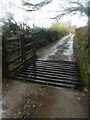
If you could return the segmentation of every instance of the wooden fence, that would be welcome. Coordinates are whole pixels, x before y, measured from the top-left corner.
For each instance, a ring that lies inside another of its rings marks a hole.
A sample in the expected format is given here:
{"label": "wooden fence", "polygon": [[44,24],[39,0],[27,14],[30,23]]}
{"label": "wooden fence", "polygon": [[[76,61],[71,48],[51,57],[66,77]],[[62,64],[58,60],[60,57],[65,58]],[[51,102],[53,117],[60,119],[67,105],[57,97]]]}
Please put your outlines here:
{"label": "wooden fence", "polygon": [[25,37],[23,33],[19,38],[11,38],[5,39],[5,37],[2,37],[2,49],[3,47],[2,54],[2,74],[3,72],[2,76],[5,77],[9,76],[10,74],[11,73],[21,66],[22,65],[27,61],[29,60],[32,61],[32,57],[33,59],[36,55],[35,54],[35,49],[33,41],[31,37]]}

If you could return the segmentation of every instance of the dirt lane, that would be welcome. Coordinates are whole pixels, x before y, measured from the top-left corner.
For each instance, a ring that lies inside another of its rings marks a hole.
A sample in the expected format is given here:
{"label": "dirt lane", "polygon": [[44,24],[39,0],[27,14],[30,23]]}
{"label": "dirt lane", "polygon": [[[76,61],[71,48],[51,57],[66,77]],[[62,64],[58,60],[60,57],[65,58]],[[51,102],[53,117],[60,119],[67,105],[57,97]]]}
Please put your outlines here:
{"label": "dirt lane", "polygon": [[[3,114],[3,118],[87,118],[88,116],[88,94],[82,91],[72,90],[73,89],[58,88],[52,87],[48,85],[42,85],[26,82],[10,80],[6,82],[3,88],[3,107],[4,111]],[[72,47],[73,43],[72,35],[68,35],[70,36],[67,36],[61,40],[57,41],[56,43],[52,43],[49,45],[37,51],[38,59],[39,59],[48,60],[46,59],[53,60],[68,60],[70,61],[75,60],[73,55],[73,51]]]}
{"label": "dirt lane", "polygon": [[63,38],[59,40],[55,43],[52,43],[52,44],[42,48],[37,51],[37,53],[38,59],[47,60],[57,60],[55,61],[60,60],[74,61],[75,60],[73,52],[73,36],[75,36],[71,34],[71,35],[66,36]]}

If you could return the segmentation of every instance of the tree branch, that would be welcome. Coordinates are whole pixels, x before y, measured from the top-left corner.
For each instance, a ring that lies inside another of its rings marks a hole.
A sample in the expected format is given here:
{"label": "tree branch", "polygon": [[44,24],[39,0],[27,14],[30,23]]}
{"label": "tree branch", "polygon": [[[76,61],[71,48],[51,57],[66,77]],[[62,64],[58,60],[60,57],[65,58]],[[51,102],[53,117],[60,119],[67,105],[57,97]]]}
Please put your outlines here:
{"label": "tree branch", "polygon": [[29,9],[25,11],[35,11],[40,9],[44,6],[52,2],[52,0],[45,0],[39,3],[35,4],[33,4],[28,2],[24,2],[23,5],[23,6],[27,6]]}

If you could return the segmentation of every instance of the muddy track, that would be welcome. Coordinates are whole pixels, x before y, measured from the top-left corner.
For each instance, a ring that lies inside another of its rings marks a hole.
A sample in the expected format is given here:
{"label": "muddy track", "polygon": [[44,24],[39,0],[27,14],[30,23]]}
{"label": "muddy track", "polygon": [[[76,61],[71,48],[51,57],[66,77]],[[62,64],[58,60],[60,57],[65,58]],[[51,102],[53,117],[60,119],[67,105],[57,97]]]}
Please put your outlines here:
{"label": "muddy track", "polygon": [[36,52],[38,57],[38,59],[47,60],[57,60],[55,61],[60,60],[75,61],[73,50],[73,36],[75,35],[69,35],[59,40],[55,43],[52,43],[52,44],[42,48]]}

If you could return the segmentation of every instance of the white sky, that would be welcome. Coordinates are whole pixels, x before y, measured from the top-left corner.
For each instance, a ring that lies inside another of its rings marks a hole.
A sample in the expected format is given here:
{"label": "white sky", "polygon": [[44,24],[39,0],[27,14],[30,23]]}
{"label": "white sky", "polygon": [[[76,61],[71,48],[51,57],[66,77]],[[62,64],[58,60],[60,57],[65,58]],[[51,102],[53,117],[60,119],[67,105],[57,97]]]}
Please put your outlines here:
{"label": "white sky", "polygon": [[[13,15],[14,14],[15,21],[16,20],[21,22],[25,22],[29,25],[32,26],[34,24],[37,26],[45,27],[49,27],[55,20],[49,18],[55,17],[55,15],[59,14],[53,11],[57,11],[60,10],[60,5],[61,7],[64,2],[66,6],[68,5],[68,1],[71,1],[69,0],[53,0],[52,3],[49,4],[45,6],[38,11],[34,12],[29,12],[29,13],[23,10],[18,8],[19,7],[22,7],[22,0],[2,0],[4,1],[0,1],[1,2],[0,5],[0,16],[5,16],[7,12],[8,14],[10,11]],[[87,18],[85,17],[79,18],[81,17],[75,16],[75,15],[71,17],[70,15],[68,16],[66,16],[61,19],[60,22],[70,22],[71,20],[71,25],[76,25],[77,27],[86,25],[87,21]],[[41,1],[42,0],[29,0],[33,3],[37,3]],[[87,0],[82,0],[85,1]],[[18,7],[16,7],[17,5]]]}

